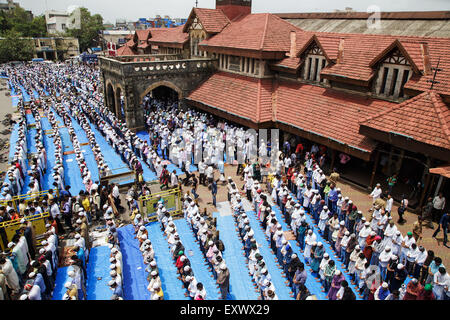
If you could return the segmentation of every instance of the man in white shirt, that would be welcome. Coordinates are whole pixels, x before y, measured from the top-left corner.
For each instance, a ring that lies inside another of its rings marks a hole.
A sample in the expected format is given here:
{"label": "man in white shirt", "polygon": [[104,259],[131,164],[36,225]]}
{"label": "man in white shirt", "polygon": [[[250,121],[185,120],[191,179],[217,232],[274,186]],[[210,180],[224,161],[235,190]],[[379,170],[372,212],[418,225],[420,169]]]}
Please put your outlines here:
{"label": "man in white shirt", "polygon": [[433,208],[432,212],[433,218],[434,221],[439,222],[440,219],[443,213],[443,211],[445,207],[445,197],[443,197],[443,193],[442,192],[438,192],[440,193],[433,199]]}
{"label": "man in white shirt", "polygon": [[375,202],[379,197],[380,199],[380,197],[382,193],[381,185],[378,183],[370,195],[372,198],[373,199],[373,203],[375,203]]}

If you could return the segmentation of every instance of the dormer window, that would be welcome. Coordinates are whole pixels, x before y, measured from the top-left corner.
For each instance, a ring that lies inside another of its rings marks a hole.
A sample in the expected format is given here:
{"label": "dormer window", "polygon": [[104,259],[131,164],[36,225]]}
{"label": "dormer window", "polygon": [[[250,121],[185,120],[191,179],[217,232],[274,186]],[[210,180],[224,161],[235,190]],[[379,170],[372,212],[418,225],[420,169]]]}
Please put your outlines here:
{"label": "dormer window", "polygon": [[314,41],[304,55],[304,62],[301,75],[301,78],[308,81],[317,82],[324,82],[325,80],[320,81],[320,74],[321,70],[327,66],[327,60],[319,46],[315,42]]}
{"label": "dormer window", "polygon": [[408,60],[402,54],[399,49],[396,49],[379,64],[377,79],[375,86],[375,93],[380,96],[395,99],[404,97],[404,85],[409,80],[412,75],[412,67]]}

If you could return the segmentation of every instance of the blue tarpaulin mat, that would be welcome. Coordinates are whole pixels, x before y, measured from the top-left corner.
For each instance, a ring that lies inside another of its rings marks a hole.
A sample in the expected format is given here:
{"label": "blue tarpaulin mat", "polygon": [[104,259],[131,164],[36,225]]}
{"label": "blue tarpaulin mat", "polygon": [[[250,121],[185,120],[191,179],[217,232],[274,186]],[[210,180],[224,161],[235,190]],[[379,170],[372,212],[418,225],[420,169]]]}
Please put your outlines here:
{"label": "blue tarpaulin mat", "polygon": [[284,282],[288,279],[282,276],[281,269],[276,264],[277,259],[275,254],[271,253],[270,243],[266,238],[265,234],[261,227],[255,214],[256,213],[252,211],[248,211],[247,215],[249,219],[251,228],[254,232],[254,237],[259,245],[261,245],[259,248],[261,254],[264,258],[266,265],[268,271],[271,276],[273,285],[274,285],[276,294],[280,300],[291,300],[293,299],[290,295],[292,291]]}
{"label": "blue tarpaulin mat", "polygon": [[62,299],[64,295],[67,290],[64,286],[64,285],[67,281],[71,280],[69,276],[67,275],[69,267],[62,267],[57,269],[54,291],[53,290],[52,300],[62,300]]}
{"label": "blue tarpaulin mat", "polygon": [[87,300],[110,300],[113,293],[108,284],[108,282],[112,279],[110,275],[110,261],[109,263],[110,255],[110,251],[109,247],[105,246],[99,246],[91,249],[89,253],[89,261],[87,265],[87,269],[86,292]]}
{"label": "blue tarpaulin mat", "polygon": [[235,229],[234,220],[231,215],[226,216],[222,216],[218,213],[214,213],[213,216],[217,218],[217,229],[220,230],[220,238],[224,244],[225,248],[223,253],[223,257],[230,271],[230,291],[228,299],[233,300],[257,300],[260,295],[259,290],[256,290],[253,284],[251,276],[249,274],[249,270],[246,264],[246,259],[243,255],[245,251],[241,249],[243,243],[238,239],[238,235]]}
{"label": "blue tarpaulin mat", "polygon": [[134,230],[132,225],[128,225],[118,229],[118,237],[122,254],[123,270],[122,269],[123,277],[123,290],[124,300],[150,300],[150,293],[147,289],[148,283],[147,278],[148,274],[145,270],[146,266],[144,263],[142,254],[139,249],[139,241],[134,238]]}
{"label": "blue tarpaulin mat", "polygon": [[180,236],[180,239],[186,249],[186,257],[190,260],[192,269],[197,282],[201,282],[205,288],[207,300],[218,300],[220,296],[220,291],[217,287],[216,280],[214,279],[212,271],[208,271],[208,264],[200,248],[199,243],[195,242],[195,237],[191,228],[185,219],[176,219],[174,223]]}
{"label": "blue tarpaulin mat", "polygon": [[182,287],[183,283],[177,278],[178,274],[170,251],[168,245],[167,241],[164,237],[158,222],[154,222],[149,224],[147,227],[149,239],[150,239],[155,253],[155,258],[159,272],[162,284],[162,289],[164,293],[164,300],[190,300],[190,299],[183,294],[188,291]]}
{"label": "blue tarpaulin mat", "polygon": [[[314,221],[309,214],[305,214],[306,220],[308,224],[312,229],[317,238],[316,242],[322,242],[326,253],[329,253],[330,259],[335,261],[336,269],[341,271],[349,285],[355,293],[357,300],[362,299],[357,295],[357,291],[356,286],[351,284],[351,280],[349,276],[347,271],[341,266],[341,262],[335,257],[335,253],[332,249],[330,245],[322,237],[319,233],[317,228],[314,227]],[[284,219],[280,210],[277,206],[273,206],[272,209],[276,214],[277,219],[283,227],[283,230],[290,230],[290,226],[288,227],[284,220]],[[294,242],[294,245],[298,246],[297,242]],[[295,197],[292,198],[295,199]]]}

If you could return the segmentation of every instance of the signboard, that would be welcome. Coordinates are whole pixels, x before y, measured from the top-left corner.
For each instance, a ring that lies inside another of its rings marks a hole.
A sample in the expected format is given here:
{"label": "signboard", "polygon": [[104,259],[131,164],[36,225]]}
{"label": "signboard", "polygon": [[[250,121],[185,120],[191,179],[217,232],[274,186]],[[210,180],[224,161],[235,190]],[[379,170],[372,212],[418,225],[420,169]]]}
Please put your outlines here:
{"label": "signboard", "polygon": [[143,214],[150,220],[157,220],[156,214],[158,207],[158,202],[160,198],[164,201],[164,206],[172,216],[182,214],[181,190],[178,188],[174,188],[165,191],[150,195],[146,197],[139,197],[140,210],[141,214]]}
{"label": "signboard", "polygon": [[[0,228],[2,235],[0,238],[0,244],[3,251],[7,250],[7,245],[13,238],[22,225],[21,220],[13,220],[11,221],[7,221],[0,224]],[[45,217],[46,219],[49,215],[48,211],[47,213],[44,213],[26,217],[24,219],[31,222],[36,236],[41,235],[46,232],[45,221]]]}
{"label": "signboard", "polygon": [[110,184],[114,183],[120,186],[125,185],[136,183],[135,182],[136,175],[134,171],[128,171],[126,172],[120,173],[107,176],[101,177],[101,184],[106,184],[104,183]]}

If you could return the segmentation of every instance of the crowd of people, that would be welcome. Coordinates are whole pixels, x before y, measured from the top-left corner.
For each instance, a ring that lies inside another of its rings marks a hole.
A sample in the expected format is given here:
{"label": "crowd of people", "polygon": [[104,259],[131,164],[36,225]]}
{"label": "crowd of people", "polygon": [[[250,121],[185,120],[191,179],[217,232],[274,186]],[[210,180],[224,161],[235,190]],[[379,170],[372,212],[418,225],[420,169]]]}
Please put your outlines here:
{"label": "crowd of people", "polygon": [[[104,156],[94,130],[100,133],[128,167],[136,172],[137,187],[130,188],[128,202],[137,241],[149,274],[148,285],[152,300],[164,299],[155,254],[136,200],[141,195],[151,194],[144,178],[144,169],[154,173],[162,189],[182,185],[192,185],[191,193],[183,197],[183,214],[195,236],[219,288],[222,299],[226,299],[229,291],[229,271],[222,255],[224,248],[211,215],[199,209],[196,190],[199,184],[210,187],[216,206],[217,181],[225,182],[224,163],[237,164],[236,174],[242,176],[243,186],[241,190],[230,177],[228,181],[228,198],[248,263],[249,272],[263,300],[277,300],[277,294],[244,210],[240,190],[252,205],[295,298],[299,300],[311,299],[311,294],[305,284],[308,276],[307,267],[320,283],[330,300],[352,300],[358,297],[371,300],[428,299],[449,300],[449,277],[441,258],[417,243],[423,222],[438,218],[439,226],[434,235],[443,230],[445,245],[447,241],[448,215],[443,210],[445,203],[442,194],[428,202],[414,230],[402,236],[391,216],[393,200],[390,195],[382,201],[383,192],[379,183],[370,194],[373,204],[368,217],[337,187],[338,175],[335,169],[328,179],[323,168],[326,154],[321,146],[314,145],[308,152],[301,143],[285,139],[274,161],[268,157],[271,146],[246,129],[217,119],[205,113],[190,109],[181,110],[175,100],[145,99],[148,141],[132,131],[106,107],[102,95],[97,94],[99,70],[85,65],[57,67],[33,65],[7,68],[11,87],[17,92],[24,91],[32,97],[51,95],[48,101],[33,99],[26,105],[34,120],[31,124],[22,98],[18,100],[18,136],[13,158],[1,190],[1,197],[7,205],[0,207],[1,221],[21,220],[22,226],[8,246],[10,252],[1,256],[0,283],[4,299],[19,295],[21,299],[49,299],[53,290],[59,255],[59,237],[68,234],[75,239],[68,274],[71,280],[66,285],[65,299],[86,300],[86,266],[91,246],[89,227],[94,220],[105,220],[111,252],[110,286],[114,299],[122,299],[122,262],[115,219],[123,212],[118,185],[102,186],[89,169],[73,121],[84,131],[98,167],[99,178],[112,173],[111,163]],[[195,277],[171,216],[161,199],[156,213],[187,295],[196,300],[207,300],[205,288]],[[73,197],[65,180],[63,160],[64,149],[59,128],[62,124],[67,128],[85,189]],[[49,211],[47,229],[38,251],[31,223],[25,218]],[[293,251],[271,205],[278,206],[303,255],[304,263]],[[44,176],[50,176],[54,190],[32,201],[24,199],[20,204],[13,203],[12,198],[23,193],[25,186],[30,195],[46,189]],[[55,147],[54,162],[50,168],[42,123],[42,116],[47,117],[52,129],[51,138]],[[36,153],[28,160],[27,134],[34,123]],[[169,160],[183,170],[185,178],[179,182],[176,172],[168,172]],[[405,198],[401,203],[398,223],[403,223],[402,212],[408,206]],[[335,259],[324,251],[327,244],[333,251]],[[198,178],[190,165],[198,162]],[[391,191],[395,183],[395,176],[387,181]],[[219,180],[215,180],[216,169],[219,173]],[[350,284],[346,279],[345,274],[350,276]]]}

